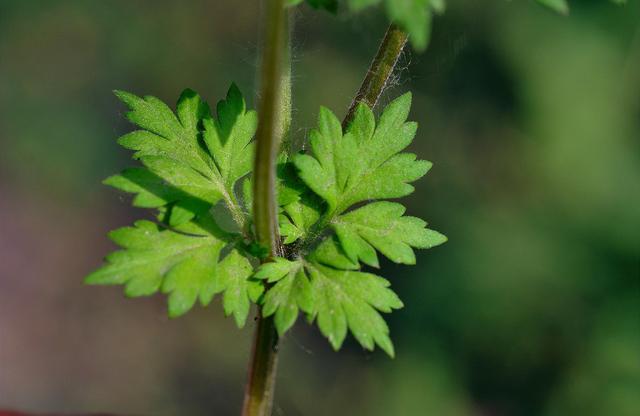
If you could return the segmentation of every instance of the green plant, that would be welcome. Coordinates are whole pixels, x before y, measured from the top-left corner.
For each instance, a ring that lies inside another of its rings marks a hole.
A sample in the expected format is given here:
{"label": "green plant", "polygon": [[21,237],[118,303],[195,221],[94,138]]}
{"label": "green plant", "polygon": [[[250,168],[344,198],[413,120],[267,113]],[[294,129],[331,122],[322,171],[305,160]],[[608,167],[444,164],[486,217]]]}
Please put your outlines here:
{"label": "green plant", "polygon": [[[247,109],[241,91],[232,83],[226,98],[218,103],[214,112],[194,91],[184,90],[174,112],[160,100],[119,91],[115,93],[130,109],[126,117],[141,129],[119,138],[119,144],[131,150],[142,165],[107,179],[104,183],[134,195],[133,205],[156,211],[156,221],[143,220],[109,233],[113,241],[124,249],[108,255],[104,266],[87,277],[88,284],[123,284],[127,296],[146,296],[160,291],[168,295],[169,316],[176,317],[188,312],[198,301],[205,307],[221,292],[225,314],[232,315],[240,328],[245,325],[252,303],[258,304],[258,324],[244,410],[245,415],[269,414],[272,397],[277,356],[275,344],[292,326],[302,310],[337,351],[349,330],[362,346],[370,351],[377,345],[392,357],[395,352],[382,314],[403,306],[384,278],[361,270],[363,265],[378,268],[378,252],[399,264],[415,264],[414,248],[429,248],[447,241],[443,235],[427,228],[425,221],[406,215],[403,205],[389,201],[412,193],[411,183],[426,174],[431,164],[403,151],[416,135],[417,123],[407,121],[412,97],[407,93],[391,102],[376,120],[373,109],[410,34],[417,50],[427,46],[431,14],[444,11],[443,0],[384,0],[385,8],[392,22],[360,90],[342,123],[329,109],[320,108],[317,127],[309,134],[310,151],[306,153],[290,149],[287,138],[290,121],[289,34],[285,3],[296,5],[302,0],[271,0],[265,13],[266,29],[262,63],[259,114]],[[306,0],[310,5],[336,12],[338,4],[335,0]],[[382,0],[349,0],[344,3],[354,11]],[[561,11],[565,1],[538,0]]]}

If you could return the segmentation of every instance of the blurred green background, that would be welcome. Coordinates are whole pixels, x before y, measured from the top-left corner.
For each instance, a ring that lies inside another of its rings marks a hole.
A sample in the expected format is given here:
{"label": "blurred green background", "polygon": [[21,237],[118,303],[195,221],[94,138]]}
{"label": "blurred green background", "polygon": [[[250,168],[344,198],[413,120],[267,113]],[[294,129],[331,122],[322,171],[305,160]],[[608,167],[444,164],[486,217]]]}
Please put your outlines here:
{"label": "blurred green background", "polygon": [[[406,50],[393,86],[384,94],[383,103],[409,89],[415,93],[411,117],[421,124],[412,150],[435,164],[407,201],[409,214],[421,216],[451,239],[446,245],[419,254],[417,267],[382,266],[407,307],[389,317],[398,357],[393,361],[378,351],[367,354],[350,339],[341,353],[334,353],[316,330],[301,322],[283,342],[274,415],[294,415],[587,415],[640,415],[640,2],[632,0],[620,8],[604,0],[575,0],[570,17],[559,17],[530,1],[450,0],[446,16],[436,19],[431,47],[423,55]],[[104,411],[144,415],[235,415],[240,407],[252,329],[239,330],[222,314],[219,302],[174,321],[166,318],[164,298],[124,299],[119,288],[85,287],[81,280],[112,247],[104,233],[148,214],[130,207],[129,198],[100,185],[101,179],[133,163],[114,139],[133,128],[121,117],[124,110],[110,91],[118,88],[175,102],[182,88],[193,87],[212,103],[220,99],[233,79],[253,102],[259,15],[257,1],[72,1],[0,0],[0,407],[37,411]],[[294,49],[294,132],[301,139],[312,125],[321,104],[343,115],[387,26],[380,11],[336,18],[304,7],[297,10]]]}

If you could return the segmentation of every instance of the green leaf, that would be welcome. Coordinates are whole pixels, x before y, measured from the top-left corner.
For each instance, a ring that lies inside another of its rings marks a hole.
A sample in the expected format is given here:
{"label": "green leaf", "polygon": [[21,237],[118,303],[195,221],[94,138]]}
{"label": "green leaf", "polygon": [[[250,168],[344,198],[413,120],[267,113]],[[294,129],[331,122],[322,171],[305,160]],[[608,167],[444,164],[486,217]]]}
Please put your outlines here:
{"label": "green leaf", "polygon": [[135,150],[134,157],[140,159],[146,156],[169,157],[190,166],[204,174],[209,169],[199,144],[198,137],[197,120],[201,119],[210,112],[208,105],[192,90],[187,89],[180,96],[177,106],[178,118],[165,103],[152,96],[138,97],[133,94],[122,91],[115,91],[116,96],[131,109],[125,116],[133,123],[144,130],[129,133],[119,138],[119,144],[128,149]]}
{"label": "green leaf", "polygon": [[310,283],[304,272],[302,261],[291,261],[281,258],[276,258],[274,262],[262,264],[255,274],[256,278],[265,279],[269,282],[277,282],[267,292],[264,298],[263,312],[264,316],[275,315],[274,322],[279,335],[281,336],[292,327],[296,320],[300,310],[312,314],[314,301]]}
{"label": "green leaf", "polygon": [[373,350],[375,344],[379,345],[389,356],[394,357],[394,348],[389,336],[389,329],[379,312],[390,312],[403,306],[396,294],[388,288],[390,283],[381,277],[368,273],[353,271],[338,270],[315,263],[306,263],[305,267],[310,277],[314,301],[313,316],[317,317],[318,325],[322,334],[326,336],[335,350],[340,348],[349,329],[360,344],[368,350]]}
{"label": "green leaf", "polygon": [[356,270],[360,268],[360,265],[356,261],[349,258],[341,246],[337,237],[336,236],[332,236],[325,239],[308,255],[308,259],[311,261],[330,266],[338,269],[347,270]]}
{"label": "green leaf", "polygon": [[569,14],[569,10],[570,11],[568,2],[565,0],[537,0],[540,4],[549,8],[553,10],[558,13],[565,15]]}
{"label": "green leaf", "polygon": [[300,195],[306,191],[307,187],[302,183],[298,177],[295,166],[288,160],[286,155],[283,153],[278,156],[278,162],[276,166],[277,180],[277,188],[278,206],[284,206],[297,201],[300,199]]}
{"label": "green leaf", "polygon": [[255,144],[251,142],[257,127],[257,113],[253,111],[247,111],[245,101],[240,91],[236,85],[232,84],[228,91],[226,99],[219,102],[216,107],[217,118],[208,117],[203,120],[204,130],[203,137],[209,151],[215,162],[216,168],[212,173],[218,173],[221,178],[228,193],[232,192],[235,182],[250,172],[252,168]]}
{"label": "green leaf", "polygon": [[304,231],[296,226],[291,220],[290,218],[283,214],[278,214],[278,219],[280,236],[284,238],[282,243],[286,245],[291,244],[299,239],[304,236]]}
{"label": "green leaf", "polygon": [[135,151],[134,158],[140,159],[145,167],[134,171],[128,170],[104,181],[108,184],[126,192],[135,193],[134,204],[138,206],[159,207],[173,202],[191,200],[187,203],[181,202],[176,204],[183,209],[178,216],[170,216],[169,223],[174,226],[189,220],[222,200],[229,205],[235,205],[234,186],[237,180],[249,173],[253,159],[254,147],[252,141],[257,125],[256,112],[247,111],[244,99],[236,85],[232,84],[225,99],[217,104],[217,118],[212,117],[208,106],[193,90],[185,90],[178,101],[175,114],[157,98],[149,96],[142,98],[126,92],[116,91],[116,95],[130,108],[126,118],[143,129],[122,136],[118,141],[122,146]]}
{"label": "green leaf", "polygon": [[281,257],[276,257],[273,261],[261,264],[256,270],[253,278],[265,280],[269,283],[277,282],[289,273],[300,267],[299,262],[291,261]]}
{"label": "green leaf", "polygon": [[[198,302],[207,306],[217,292],[223,294],[222,304],[226,315],[232,315],[240,328],[245,324],[252,302],[261,304],[264,316],[273,316],[277,331],[281,336],[292,327],[301,311],[314,321],[336,350],[341,346],[349,329],[364,348],[372,350],[376,344],[393,357],[394,351],[387,326],[380,314],[403,306],[384,278],[359,271],[362,263],[378,267],[377,250],[395,262],[409,264],[415,263],[414,248],[427,248],[443,243],[447,238],[425,227],[427,223],[415,217],[404,216],[404,206],[393,202],[374,201],[404,196],[414,191],[410,183],[427,173],[431,164],[403,151],[414,138],[418,124],[407,121],[411,100],[410,94],[403,95],[388,105],[377,121],[371,109],[363,104],[357,107],[353,120],[344,131],[338,118],[326,108],[321,109],[317,128],[310,133],[311,153],[293,156],[280,155],[277,165],[278,212],[280,231],[292,260],[277,258],[253,271],[250,255],[265,259],[268,254],[251,238],[251,219],[245,216],[252,210],[251,179],[246,177],[242,185],[244,207],[240,206],[235,195],[236,183],[250,173],[254,151],[253,139],[257,123],[256,112],[248,111],[240,91],[232,84],[226,99],[216,105],[216,118],[212,117],[208,106],[192,90],[185,90],[178,102],[175,113],[158,99],[121,92],[115,93],[132,109],[126,116],[141,128],[120,138],[118,143],[131,150],[144,166],[126,170],[105,180],[106,184],[135,195],[133,202],[135,206],[158,209],[158,218],[169,228],[145,220],[112,232],[109,236],[124,249],[107,256],[105,265],[86,278],[89,284],[123,284],[128,296],[150,295],[160,291],[168,295],[169,315],[175,317],[184,314]],[[223,201],[244,234],[222,231],[211,215],[212,206]],[[351,206],[367,201],[368,205],[349,211]],[[317,2],[318,7],[331,7],[332,2]]]}
{"label": "green leaf", "polygon": [[388,288],[389,282],[382,278],[372,274],[354,271],[337,270],[318,263],[298,260],[292,261],[277,257],[273,262],[262,264],[253,277],[275,283],[267,292],[264,298],[263,312],[266,316],[275,315],[275,322],[279,335],[284,334],[295,322],[301,309],[317,319],[320,330],[329,340],[334,349],[339,349],[343,342],[348,328],[365,349],[372,350],[376,343],[392,357],[394,353],[393,346],[388,336],[389,330],[379,312],[390,312],[403,306],[396,294]]}
{"label": "green leaf", "polygon": [[219,283],[224,291],[223,300],[223,307],[226,315],[233,315],[238,327],[243,327],[246,321],[250,308],[251,302],[256,302],[263,291],[264,287],[261,282],[249,279],[253,272],[253,269],[249,261],[237,251],[233,250],[220,264],[221,273]]}
{"label": "green leaf", "polygon": [[[351,206],[367,201],[402,197],[414,191],[410,183],[424,175],[432,165],[428,161],[416,161],[416,155],[402,152],[414,138],[418,124],[407,121],[412,97],[406,93],[388,105],[377,122],[372,110],[363,103],[357,107],[353,120],[344,131],[338,118],[326,108],[321,108],[317,128],[310,133],[311,153],[294,155],[293,160],[300,178],[320,200],[304,205],[306,192],[300,195],[300,199],[284,207],[280,217],[280,227],[287,243],[303,238],[302,247],[311,242],[311,251],[303,258],[304,270],[311,283],[313,304],[312,317],[317,317],[319,328],[335,349],[340,348],[349,328],[361,345],[370,351],[377,344],[393,357],[394,352],[387,325],[379,314],[403,306],[397,296],[388,288],[389,284],[384,278],[360,271],[360,262],[378,268],[376,249],[396,263],[415,264],[414,248],[429,248],[445,242],[446,238],[438,232],[426,228],[426,223],[417,217],[403,216],[405,208],[397,203],[386,201],[373,202],[348,212]],[[281,301],[271,309],[277,312],[282,305],[291,305],[290,286],[302,275],[295,263],[287,260],[278,260],[266,267],[262,277],[283,285]],[[293,324],[294,315],[282,320],[287,325]],[[328,236],[323,228],[329,226],[336,234]]]}
{"label": "green leaf", "polygon": [[144,168],[131,168],[125,170],[120,174],[109,177],[102,182],[105,184],[111,186],[126,192],[136,194],[133,200],[133,205],[142,208],[156,208],[167,204],[177,199],[176,190],[170,188],[165,186],[161,178],[153,174],[148,170]]}
{"label": "green leaf", "polygon": [[384,111],[376,125],[372,111],[364,104],[359,104],[354,118],[344,134],[336,116],[326,108],[321,109],[317,129],[310,133],[312,155],[304,154],[295,155],[293,161],[299,171],[299,176],[307,186],[327,202],[329,216],[338,215],[352,205],[367,200],[403,197],[415,190],[409,183],[423,176],[431,166],[430,162],[416,160],[415,155],[408,153],[398,153],[410,144],[415,135],[417,124],[413,122],[406,122],[411,102],[411,94],[405,94],[392,102]]}
{"label": "green leaf", "polygon": [[322,205],[316,196],[310,193],[305,193],[300,196],[298,200],[290,203],[282,207],[282,212],[279,216],[280,232],[283,237],[285,237],[284,244],[290,244],[296,241],[300,238],[308,236],[311,231],[313,226],[320,218],[322,210]]}
{"label": "green leaf", "polygon": [[176,317],[184,314],[192,308],[198,298],[203,306],[209,305],[215,293],[221,291],[217,277],[216,279],[218,258],[220,251],[220,244],[214,247],[204,247],[193,251],[180,262],[174,265],[167,273],[162,284],[162,292],[168,295],[169,316]]}
{"label": "green leaf", "polygon": [[208,305],[216,293],[225,291],[225,310],[233,312],[239,325],[244,322],[241,318],[246,318],[245,306],[234,300],[237,287],[242,285],[242,281],[230,285],[229,281],[247,280],[251,273],[251,264],[235,248],[220,262],[220,252],[229,242],[229,236],[220,230],[210,217],[204,217],[195,222],[185,223],[173,230],[164,228],[147,220],[137,221],[133,227],[124,227],[111,232],[109,236],[113,241],[124,249],[110,254],[106,258],[106,265],[86,277],[86,283],[101,285],[125,285],[125,295],[132,297],[152,295],[160,290],[168,295],[169,316],[174,317],[182,315],[192,308],[198,299],[203,306]]}
{"label": "green leaf", "polygon": [[427,223],[416,217],[403,216],[405,209],[401,204],[385,201],[372,203],[341,216],[334,221],[333,227],[347,256],[354,262],[361,260],[366,264],[378,268],[378,263],[374,248],[396,263],[415,264],[415,257],[412,247],[419,248],[430,248],[444,243],[447,239],[441,233],[425,228]]}

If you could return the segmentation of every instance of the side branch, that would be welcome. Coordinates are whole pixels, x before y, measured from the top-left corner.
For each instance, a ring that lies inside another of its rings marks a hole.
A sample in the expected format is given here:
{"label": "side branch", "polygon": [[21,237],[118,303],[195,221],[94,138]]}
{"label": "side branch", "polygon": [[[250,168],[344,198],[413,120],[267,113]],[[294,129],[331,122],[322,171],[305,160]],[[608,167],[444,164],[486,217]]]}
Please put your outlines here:
{"label": "side branch", "polygon": [[367,104],[369,107],[374,108],[389,79],[392,74],[396,64],[407,41],[408,35],[393,23],[388,28],[378,50],[378,51],[371,64],[360,88],[351,104],[343,121],[342,126],[344,130],[352,120],[357,106],[361,102]]}

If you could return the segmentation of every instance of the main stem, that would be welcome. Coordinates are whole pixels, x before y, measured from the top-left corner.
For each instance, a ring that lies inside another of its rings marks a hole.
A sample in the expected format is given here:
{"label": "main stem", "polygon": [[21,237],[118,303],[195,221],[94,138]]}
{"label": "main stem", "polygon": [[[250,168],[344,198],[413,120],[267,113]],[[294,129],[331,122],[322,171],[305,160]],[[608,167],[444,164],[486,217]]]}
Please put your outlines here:
{"label": "main stem", "polygon": [[[264,15],[264,28],[265,32],[260,75],[260,90],[258,110],[259,120],[256,136],[257,145],[253,181],[253,211],[256,236],[258,243],[268,251],[270,257],[278,256],[281,252],[277,218],[275,179],[275,160],[281,142],[287,134],[291,118],[291,105],[290,78],[288,18],[283,0],[267,0]],[[272,317],[263,317],[259,307],[252,351],[242,413],[243,416],[270,416],[273,401],[277,363],[278,338]]]}
{"label": "main stem", "polygon": [[258,243],[269,251],[270,255],[277,255],[279,241],[276,211],[275,178],[275,160],[284,131],[285,120],[289,117],[282,114],[290,105],[282,103],[282,98],[286,96],[283,92],[281,86],[287,84],[282,82],[285,64],[284,59],[288,54],[286,50],[288,42],[287,23],[287,16],[284,6],[284,0],[267,0],[265,13],[265,34],[261,67],[260,92],[258,109],[259,119],[256,135],[257,145],[253,181],[253,211],[256,236]]}

